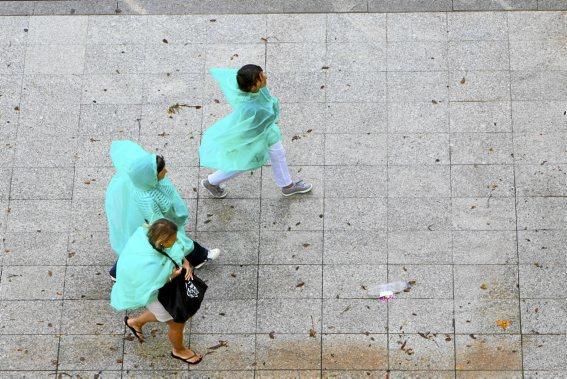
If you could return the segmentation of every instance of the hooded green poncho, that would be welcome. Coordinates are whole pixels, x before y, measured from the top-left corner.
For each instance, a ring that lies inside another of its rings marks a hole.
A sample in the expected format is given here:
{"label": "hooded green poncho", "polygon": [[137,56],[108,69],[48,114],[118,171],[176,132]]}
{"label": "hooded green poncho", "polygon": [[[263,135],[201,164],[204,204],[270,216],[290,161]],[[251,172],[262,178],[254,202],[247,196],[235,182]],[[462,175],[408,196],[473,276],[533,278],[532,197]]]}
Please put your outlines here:
{"label": "hooded green poncho", "polygon": [[276,123],[279,118],[279,100],[271,95],[266,86],[256,93],[240,91],[236,79],[237,69],[211,69],[211,74],[218,83],[228,102],[233,109],[231,113],[206,130],[203,134],[199,151],[201,166],[224,171],[243,171],[256,169],[264,165],[269,159],[268,151],[269,147],[281,140],[281,133]]}
{"label": "hooded green poncho", "polygon": [[[166,284],[174,268],[172,261],[153,248],[147,237],[147,227],[141,225],[129,239],[122,250],[118,260],[116,283],[112,286],[111,297],[111,306],[119,311],[140,308],[145,306],[157,299],[158,290]],[[166,252],[176,261],[184,259],[181,250]]]}
{"label": "hooded green poncho", "polygon": [[193,241],[186,236],[185,225],[189,215],[188,209],[184,202],[170,180],[166,177],[158,182],[156,155],[147,152],[134,142],[125,140],[126,141],[114,141],[111,146],[111,158],[116,171],[107,188],[105,199],[105,207],[109,228],[110,244],[114,251],[119,255],[132,234],[145,222],[151,223],[160,218],[166,218],[174,222],[179,228],[177,235],[178,239],[176,243],[170,250],[181,249],[185,256],[193,250]]}

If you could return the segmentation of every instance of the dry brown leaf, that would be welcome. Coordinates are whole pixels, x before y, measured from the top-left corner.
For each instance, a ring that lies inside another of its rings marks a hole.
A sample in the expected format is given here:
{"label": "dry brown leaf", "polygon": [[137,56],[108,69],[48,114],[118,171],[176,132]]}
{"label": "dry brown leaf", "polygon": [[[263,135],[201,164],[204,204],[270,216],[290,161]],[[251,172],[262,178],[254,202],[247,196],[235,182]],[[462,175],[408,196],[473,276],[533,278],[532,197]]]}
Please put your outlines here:
{"label": "dry brown leaf", "polygon": [[486,283],[482,283],[480,286],[481,289],[484,290],[488,289],[488,285]]}
{"label": "dry brown leaf", "polygon": [[209,350],[215,350],[220,348],[221,347],[228,347],[228,342],[220,339],[218,344],[211,347],[208,347]]}
{"label": "dry brown leaf", "polygon": [[460,82],[460,84],[465,84],[466,80],[465,77],[463,77]]}
{"label": "dry brown leaf", "polygon": [[296,288],[300,288],[304,286],[306,284],[302,281],[300,281],[296,286]]}
{"label": "dry brown leaf", "polygon": [[275,332],[273,331],[269,333],[270,340],[271,339],[275,339]]}

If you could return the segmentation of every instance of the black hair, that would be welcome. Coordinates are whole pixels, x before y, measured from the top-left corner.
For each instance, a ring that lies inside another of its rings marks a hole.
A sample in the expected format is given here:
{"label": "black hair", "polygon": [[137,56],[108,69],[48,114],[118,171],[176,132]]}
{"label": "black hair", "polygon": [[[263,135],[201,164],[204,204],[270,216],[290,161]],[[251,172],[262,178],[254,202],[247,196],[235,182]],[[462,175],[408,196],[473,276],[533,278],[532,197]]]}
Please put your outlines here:
{"label": "black hair", "polygon": [[260,78],[260,73],[263,71],[261,67],[256,65],[251,64],[247,64],[240,68],[237,73],[237,82],[240,89],[245,92],[250,92],[253,86],[257,83]]}
{"label": "black hair", "polygon": [[165,161],[163,157],[164,156],[158,155],[156,157],[157,171],[158,175],[165,167]]}
{"label": "black hair", "polygon": [[171,221],[165,218],[161,218],[152,223],[147,233],[150,244],[155,247],[160,248],[161,243],[167,240],[177,233],[178,229],[177,225]]}

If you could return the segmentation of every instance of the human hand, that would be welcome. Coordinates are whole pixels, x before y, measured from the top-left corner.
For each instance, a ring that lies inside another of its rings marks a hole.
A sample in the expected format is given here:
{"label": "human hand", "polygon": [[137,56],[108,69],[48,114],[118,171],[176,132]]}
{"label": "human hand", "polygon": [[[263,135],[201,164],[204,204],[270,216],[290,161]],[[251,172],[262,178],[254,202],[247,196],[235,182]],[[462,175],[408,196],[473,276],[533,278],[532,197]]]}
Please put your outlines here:
{"label": "human hand", "polygon": [[177,276],[181,275],[183,267],[179,267],[178,269],[174,268],[170,277],[170,281],[171,281],[177,277]]}
{"label": "human hand", "polygon": [[185,270],[185,279],[186,281],[194,279],[193,278],[193,268],[186,258],[183,262],[183,267]]}

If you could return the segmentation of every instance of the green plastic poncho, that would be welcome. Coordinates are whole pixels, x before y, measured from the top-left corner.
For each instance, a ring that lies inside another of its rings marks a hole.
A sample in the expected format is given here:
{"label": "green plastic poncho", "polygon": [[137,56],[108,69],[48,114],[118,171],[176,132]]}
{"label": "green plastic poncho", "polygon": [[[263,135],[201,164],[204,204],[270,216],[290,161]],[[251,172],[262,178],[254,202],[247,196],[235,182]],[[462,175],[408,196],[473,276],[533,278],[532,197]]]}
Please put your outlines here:
{"label": "green plastic poncho", "polygon": [[266,86],[256,93],[240,91],[236,79],[237,69],[211,69],[211,74],[218,83],[232,109],[231,113],[211,126],[203,134],[199,151],[201,166],[224,171],[243,171],[256,169],[264,165],[269,159],[268,151],[269,147],[281,140],[281,133],[276,123],[279,118],[279,100],[271,95]]}
{"label": "green plastic poncho", "polygon": [[188,208],[170,180],[166,177],[158,182],[156,155],[148,152],[132,141],[112,141],[110,152],[112,161],[117,173],[112,178],[107,189],[105,199],[105,207],[109,228],[110,244],[114,251],[119,255],[132,234],[145,222],[151,223],[160,218],[166,218],[174,222],[179,228],[177,235],[178,239],[172,250],[179,249],[186,255],[193,251],[193,241],[185,234],[185,227],[189,214]]}
{"label": "green plastic poncho", "polygon": [[[165,256],[153,248],[147,237],[148,227],[140,226],[134,233],[123,248],[118,260],[116,281],[112,288],[111,295],[111,306],[120,311],[144,307],[157,299],[158,290],[167,283],[175,265]],[[183,257],[181,250],[173,251],[166,251],[175,261],[181,261]]]}

